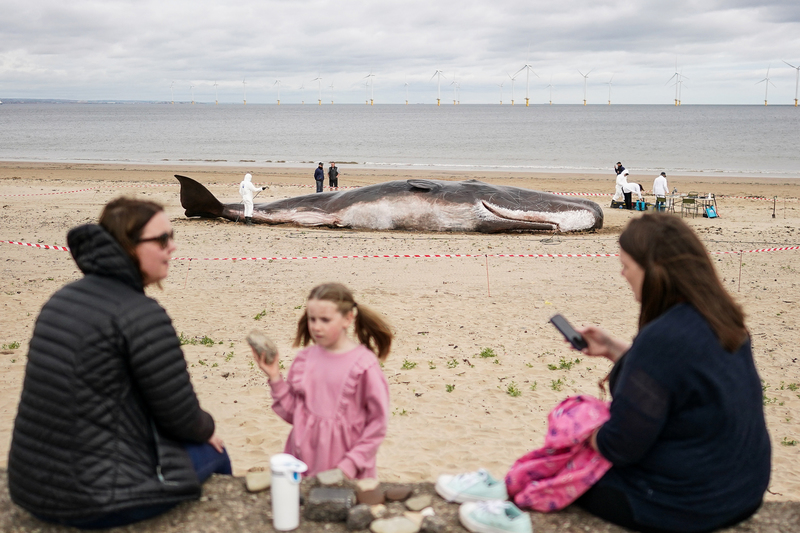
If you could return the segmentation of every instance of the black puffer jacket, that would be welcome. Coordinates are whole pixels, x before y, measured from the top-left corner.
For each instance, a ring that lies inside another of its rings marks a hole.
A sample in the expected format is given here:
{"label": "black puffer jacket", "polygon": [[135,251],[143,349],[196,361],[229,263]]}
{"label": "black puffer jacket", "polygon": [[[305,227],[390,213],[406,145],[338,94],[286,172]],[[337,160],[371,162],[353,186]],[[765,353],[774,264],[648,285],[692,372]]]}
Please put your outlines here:
{"label": "black puffer jacket", "polygon": [[129,508],[183,501],[199,497],[200,485],[181,441],[206,442],[215,431],[212,417],[202,410],[192,387],[178,338],[166,312],[157,302],[144,294],[140,272],[116,241],[99,225],[86,225],[72,229],[67,236],[71,252],[85,277],[62,288],[42,307],[31,341],[22,395],[14,429],[8,464],[9,491],[14,502],[36,514],[54,519],[90,518]]}

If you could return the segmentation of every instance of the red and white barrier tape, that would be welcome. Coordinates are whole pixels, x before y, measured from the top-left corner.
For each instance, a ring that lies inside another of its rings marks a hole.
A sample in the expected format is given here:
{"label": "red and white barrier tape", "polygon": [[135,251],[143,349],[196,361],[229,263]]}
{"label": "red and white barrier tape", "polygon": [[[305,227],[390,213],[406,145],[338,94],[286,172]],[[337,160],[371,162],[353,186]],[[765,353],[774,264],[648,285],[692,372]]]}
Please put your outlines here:
{"label": "red and white barrier tape", "polygon": [[7,244],[12,244],[44,249],[50,249],[60,251],[69,251],[69,248],[64,246],[51,245],[47,245],[34,243],[29,243],[12,241],[4,240],[5,241],[0,241],[0,243]]}
{"label": "red and white barrier tape", "polygon": [[98,187],[92,187],[94,188],[78,189],[79,190],[64,191],[45,193],[14,194],[0,194],[0,196],[9,197],[16,197],[39,196],[49,195],[68,194],[82,192],[91,191],[95,191],[99,189]]}
{"label": "red and white barrier tape", "polygon": [[[620,254],[612,253],[604,254],[395,254],[373,255],[342,255],[320,256],[294,256],[272,257],[209,257],[205,258],[175,257],[171,260],[180,261],[260,261],[326,259],[392,258],[475,258],[486,257],[509,258],[569,258],[592,257],[616,257]],[[708,252],[712,255],[718,255],[748,253],[769,252],[800,250],[800,246],[792,246],[788,247],[767,248],[748,250]],[[60,251],[69,251],[68,247],[53,245],[49,245],[2,240],[0,244],[12,244],[44,249],[50,249]]]}

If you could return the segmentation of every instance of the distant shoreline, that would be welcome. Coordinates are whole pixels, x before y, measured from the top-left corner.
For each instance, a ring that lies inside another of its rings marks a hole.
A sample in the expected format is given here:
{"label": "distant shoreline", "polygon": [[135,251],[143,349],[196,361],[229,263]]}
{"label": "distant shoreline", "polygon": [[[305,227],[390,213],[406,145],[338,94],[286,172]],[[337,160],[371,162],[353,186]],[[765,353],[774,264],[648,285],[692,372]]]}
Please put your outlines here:
{"label": "distant shoreline", "polygon": [[[123,167],[154,167],[187,168],[206,167],[222,171],[232,169],[256,169],[283,170],[289,172],[302,171],[316,168],[319,161],[291,162],[265,161],[183,160],[151,162],[115,160],[22,160],[0,159],[0,165],[17,165],[29,167],[52,165],[74,165]],[[452,172],[468,174],[485,173],[496,176],[501,174],[524,175],[559,175],[580,174],[614,178],[613,169],[569,168],[531,168],[490,165],[483,166],[471,165],[449,165],[410,163],[404,164],[337,161],[336,165],[347,171],[354,170],[393,172],[404,171],[418,173]],[[682,177],[717,180],[724,179],[787,179],[794,180],[800,178],[800,172],[792,173],[761,173],[719,171],[711,172],[678,170],[628,167],[633,181],[640,179],[644,181],[653,178],[663,170],[671,177]],[[327,166],[330,161],[322,161]]]}

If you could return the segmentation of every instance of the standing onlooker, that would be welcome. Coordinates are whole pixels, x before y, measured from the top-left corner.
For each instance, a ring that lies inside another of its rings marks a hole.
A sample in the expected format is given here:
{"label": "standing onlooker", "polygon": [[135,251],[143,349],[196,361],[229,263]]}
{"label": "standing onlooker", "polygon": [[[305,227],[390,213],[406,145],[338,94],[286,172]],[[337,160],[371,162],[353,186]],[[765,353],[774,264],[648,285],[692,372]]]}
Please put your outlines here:
{"label": "standing onlooker", "polygon": [[324,180],[324,172],[323,163],[319,162],[317,169],[315,170],[314,177],[316,184],[316,192],[318,193],[323,192]]}
{"label": "standing onlooker", "polygon": [[298,322],[294,346],[313,345],[300,351],[292,363],[285,381],[281,376],[278,356],[269,363],[253,354],[259,367],[269,378],[274,412],[293,426],[284,450],[308,465],[307,475],[312,476],[321,471],[338,468],[350,479],[377,478],[376,456],[387,430],[389,407],[389,388],[380,366],[389,354],[393,335],[384,318],[364,305],[356,303],[351,291],[340,283],[327,283],[314,288],[309,296],[305,312]]}
{"label": "standing onlooker", "polygon": [[662,171],[658,177],[654,180],[653,189],[653,193],[656,198],[656,210],[663,209],[663,203],[665,202],[666,198],[665,198],[669,192],[667,180],[666,173]]}
{"label": "standing onlooker", "polygon": [[330,162],[330,168],[328,169],[329,185],[330,189],[338,188],[338,179],[339,171],[336,166],[335,162]]}
{"label": "standing onlooker", "polygon": [[622,174],[625,170],[625,167],[620,163],[622,162],[617,162],[615,166],[615,171],[617,175],[618,175]]}

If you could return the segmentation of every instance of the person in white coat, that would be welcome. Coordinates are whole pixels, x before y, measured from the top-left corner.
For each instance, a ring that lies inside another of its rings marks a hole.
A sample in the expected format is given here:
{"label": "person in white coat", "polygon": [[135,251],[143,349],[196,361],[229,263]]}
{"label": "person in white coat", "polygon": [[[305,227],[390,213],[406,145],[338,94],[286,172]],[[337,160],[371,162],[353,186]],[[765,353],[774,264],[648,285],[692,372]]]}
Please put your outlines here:
{"label": "person in white coat", "polygon": [[624,170],[617,174],[616,181],[616,187],[614,196],[611,198],[616,202],[620,202],[624,201],[624,193],[623,188],[627,183],[627,177],[630,173],[626,170]]}
{"label": "person in white coat", "polygon": [[622,187],[625,199],[626,209],[631,210],[633,209],[632,197],[633,193],[637,194],[637,200],[643,200],[642,192],[642,188],[640,184],[630,182],[626,182]]}
{"label": "person in white coat", "polygon": [[667,180],[665,172],[661,172],[659,176],[655,178],[653,186],[653,193],[656,198],[656,209],[660,210],[664,210],[664,202],[660,199],[664,199],[669,193]]}
{"label": "person in white coat", "polygon": [[240,184],[239,191],[242,198],[242,202],[244,206],[244,217],[246,225],[252,225],[253,205],[253,193],[266,189],[266,187],[257,187],[252,184],[252,175],[248,173],[244,175],[244,179]]}

